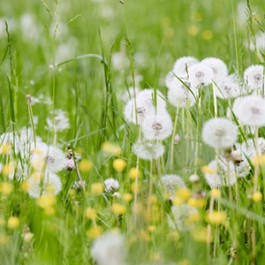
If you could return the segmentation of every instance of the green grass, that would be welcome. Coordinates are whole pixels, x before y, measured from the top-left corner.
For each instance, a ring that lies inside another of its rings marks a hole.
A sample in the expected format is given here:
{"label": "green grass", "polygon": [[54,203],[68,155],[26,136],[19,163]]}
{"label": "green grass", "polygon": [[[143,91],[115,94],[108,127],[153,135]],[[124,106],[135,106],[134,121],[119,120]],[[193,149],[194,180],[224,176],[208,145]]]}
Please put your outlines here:
{"label": "green grass", "polygon": [[[199,161],[194,161],[194,146],[198,116],[197,105],[189,110],[179,110],[177,122],[177,132],[183,140],[174,149],[173,172],[170,166],[170,152],[171,138],[165,140],[166,151],[164,157],[151,163],[151,170],[154,180],[153,194],[156,199],[153,205],[147,204],[150,176],[150,162],[139,160],[132,152],[132,145],[138,137],[138,129],[125,121],[123,114],[124,103],[120,100],[120,92],[136,85],[142,89],[152,87],[166,95],[164,79],[178,57],[190,55],[202,59],[208,57],[218,57],[226,63],[230,73],[237,72],[241,75],[247,66],[264,62],[244,44],[259,31],[265,29],[263,0],[249,1],[250,8],[257,10],[257,15],[242,26],[238,22],[236,10],[238,1],[184,0],[174,1],[156,0],[134,1],[130,0],[118,1],[114,0],[96,1],[87,0],[67,1],[10,0],[1,2],[0,22],[0,133],[15,132],[23,127],[32,128],[33,117],[38,116],[38,122],[33,131],[47,143],[52,145],[55,140],[55,131],[46,129],[46,118],[53,118],[55,109],[64,109],[70,120],[70,129],[56,133],[56,144],[66,152],[68,146],[94,164],[89,172],[74,170],[70,172],[63,171],[59,174],[63,184],[63,189],[56,199],[52,214],[48,214],[22,189],[19,180],[9,180],[2,170],[0,182],[12,183],[13,191],[6,196],[2,190],[0,197],[0,265],[94,264],[89,252],[94,238],[86,234],[95,225],[84,214],[86,208],[91,207],[97,210],[96,222],[103,232],[118,228],[125,235],[128,246],[128,264],[161,264],[154,262],[181,264],[263,264],[265,259],[263,251],[265,236],[264,201],[255,203],[247,197],[252,191],[251,175],[238,183],[239,199],[235,200],[236,187],[232,187],[233,201],[229,200],[228,188],[222,188],[222,198],[215,201],[215,207],[227,213],[226,225],[212,226],[213,240],[207,255],[207,244],[193,239],[191,231],[180,232],[176,229],[170,230],[167,219],[171,209],[164,197],[159,180],[160,175],[172,173],[180,175],[194,194],[200,191],[206,193],[205,206],[199,210],[202,219],[195,226],[207,228],[206,214],[210,203],[210,190],[203,178],[201,168],[214,158],[214,150],[202,143],[200,134]],[[138,221],[135,223],[134,201],[129,202],[103,194],[92,194],[91,185],[110,177],[118,178],[120,185],[120,194],[132,193],[131,186],[133,182],[128,175],[130,168],[137,166],[140,171],[138,200],[139,204]],[[119,157],[128,162],[125,170],[118,174],[111,164],[118,157],[104,154],[101,147],[107,140],[121,147],[122,153]],[[211,88],[203,92],[199,129],[205,121],[215,116]],[[111,62],[116,52],[122,52],[129,65],[116,69]],[[35,21],[32,29],[21,28],[20,18],[27,13],[31,14]],[[41,95],[51,100],[51,105],[42,102],[30,106],[27,96],[37,97]],[[80,175],[86,182],[85,190],[77,191],[69,188]],[[0,163],[4,165],[23,159],[18,155],[1,155]],[[114,214],[111,207],[115,201],[126,206],[126,213],[120,216]],[[58,59],[58,47],[71,42],[66,58]],[[224,100],[218,100],[218,116],[225,116],[228,102]],[[18,216],[20,223],[14,230],[6,223],[10,216]],[[189,182],[189,176],[196,171],[202,179],[198,186]],[[26,225],[34,235],[34,239],[28,243],[23,239]],[[51,31],[51,25],[66,26],[66,32]],[[176,114],[176,109],[168,103],[167,108],[173,118]],[[261,190],[264,195],[263,182],[264,167],[260,173]],[[145,207],[151,207],[151,215],[147,216]],[[244,142],[245,132],[241,131],[239,138]],[[257,246],[253,249],[253,234]],[[264,135],[264,129],[260,129],[260,135]],[[143,77],[137,82],[138,74]],[[156,227],[151,233],[150,226]]]}

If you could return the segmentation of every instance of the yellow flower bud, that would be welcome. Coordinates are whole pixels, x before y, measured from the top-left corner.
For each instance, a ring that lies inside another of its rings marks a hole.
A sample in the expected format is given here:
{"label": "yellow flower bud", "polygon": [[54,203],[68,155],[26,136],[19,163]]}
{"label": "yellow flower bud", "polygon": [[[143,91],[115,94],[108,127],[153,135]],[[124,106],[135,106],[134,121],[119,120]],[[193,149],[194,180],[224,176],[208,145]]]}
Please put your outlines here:
{"label": "yellow flower bud", "polygon": [[9,195],[13,190],[13,185],[11,183],[7,182],[4,182],[0,184],[0,192],[5,195]]}
{"label": "yellow flower bud", "polygon": [[261,192],[254,192],[252,196],[252,200],[255,202],[260,202],[261,201],[263,196]]}
{"label": "yellow flower bud", "polygon": [[132,194],[128,193],[126,193],[122,195],[122,197],[123,201],[128,202],[132,201],[133,197]]}
{"label": "yellow flower bud", "polygon": [[207,219],[210,224],[214,224],[218,225],[223,224],[226,222],[226,218],[227,216],[225,212],[221,211],[212,211],[207,214]]}
{"label": "yellow flower bud", "polygon": [[18,228],[20,224],[20,222],[18,218],[19,217],[13,216],[12,216],[8,219],[7,223],[7,227],[10,229],[14,230]]}
{"label": "yellow flower bud", "polygon": [[89,237],[91,239],[95,239],[99,237],[102,233],[103,232],[101,227],[99,226],[95,226],[93,227],[86,232],[87,237]]}
{"label": "yellow flower bud", "polygon": [[97,213],[95,209],[91,208],[87,208],[85,211],[85,215],[88,219],[93,220],[95,220],[97,216]]}
{"label": "yellow flower bud", "polygon": [[216,171],[212,168],[208,166],[203,166],[202,168],[202,172],[205,174],[212,174],[210,175],[216,174]]}
{"label": "yellow flower bud", "polygon": [[78,165],[80,171],[85,173],[89,172],[92,168],[93,165],[91,161],[86,159],[81,161],[80,161]]}
{"label": "yellow flower bud", "polygon": [[99,183],[92,183],[91,187],[90,190],[91,188],[91,193],[94,194],[96,194],[103,193],[104,189],[104,185],[102,183],[98,182]]}
{"label": "yellow flower bud", "polygon": [[113,203],[112,208],[113,213],[119,216],[124,214],[126,211],[126,207],[124,205],[117,203]]}
{"label": "yellow flower bud", "polygon": [[221,191],[219,189],[213,188],[211,191],[211,197],[217,199],[221,197]]}
{"label": "yellow flower bud", "polygon": [[182,200],[186,201],[190,198],[191,194],[191,191],[187,188],[180,188],[177,192],[177,197],[181,198]]}
{"label": "yellow flower bud", "polygon": [[126,165],[126,161],[125,161],[122,159],[117,159],[113,161],[113,165],[114,169],[118,172],[121,172],[125,169]]}
{"label": "yellow flower bud", "polygon": [[102,148],[103,152],[107,153],[105,154],[110,154],[115,156],[119,156],[122,152],[121,147],[113,143],[109,142],[105,142],[104,144],[103,142]]}
{"label": "yellow flower bud", "polygon": [[50,194],[45,194],[43,195],[39,198],[37,200],[37,205],[41,208],[45,209],[49,209],[50,208],[56,204],[56,197],[54,195]]}
{"label": "yellow flower bud", "polygon": [[12,146],[10,144],[6,143],[0,146],[0,154],[7,155],[9,155],[10,154],[12,150]]}
{"label": "yellow flower bud", "polygon": [[211,241],[211,233],[209,236],[207,228],[203,227],[199,227],[201,228],[196,228],[191,231],[191,235],[194,240],[200,242],[206,243]]}
{"label": "yellow flower bud", "polygon": [[129,171],[128,176],[129,174],[130,179],[134,180],[140,176],[140,172],[138,168],[131,168]]}

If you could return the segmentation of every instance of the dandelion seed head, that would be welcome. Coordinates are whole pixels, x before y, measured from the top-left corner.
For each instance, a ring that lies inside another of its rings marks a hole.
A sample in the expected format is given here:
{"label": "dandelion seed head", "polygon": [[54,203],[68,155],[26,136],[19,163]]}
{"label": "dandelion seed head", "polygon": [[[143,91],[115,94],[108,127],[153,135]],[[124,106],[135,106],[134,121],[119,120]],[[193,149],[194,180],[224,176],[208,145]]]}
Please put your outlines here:
{"label": "dandelion seed head", "polygon": [[52,131],[54,130],[57,132],[63,131],[69,129],[70,127],[69,119],[67,116],[66,112],[65,112],[61,110],[55,110],[54,117],[55,118],[47,118],[47,125],[48,130]]}
{"label": "dandelion seed head", "polygon": [[47,173],[41,180],[41,176],[37,177],[33,175],[34,176],[29,177],[28,182],[28,192],[30,196],[31,197],[35,198],[39,198],[42,194],[46,195],[47,194],[56,195],[60,192],[62,188],[62,184],[60,179],[56,174],[52,173]]}
{"label": "dandelion seed head", "polygon": [[233,105],[233,111],[235,115],[238,119],[243,125],[247,125],[255,127],[261,127],[265,125],[265,99],[261,97],[257,96],[245,96],[247,97],[237,98],[235,101]]}
{"label": "dandelion seed head", "polygon": [[260,90],[263,88],[265,79],[264,72],[264,67],[261,65],[253,65],[244,70],[244,80],[247,86],[252,90],[257,91],[255,90]]}
{"label": "dandelion seed head", "polygon": [[202,133],[203,141],[207,144],[215,148],[226,148],[230,147],[236,142],[237,136],[238,131],[236,125],[231,121],[225,118],[216,118],[208,120],[205,124],[204,124]]}
{"label": "dandelion seed head", "polygon": [[241,144],[237,144],[237,147],[241,152],[243,156],[244,157],[249,159],[252,160],[257,156],[259,156],[265,154],[265,139],[261,137],[260,136],[257,140],[257,145],[255,148],[254,140],[251,138],[247,139],[246,141]]}
{"label": "dandelion seed head", "polygon": [[211,84],[213,79],[214,79],[214,73],[211,67],[203,63],[198,63],[190,66],[188,70],[189,77],[189,81],[191,85],[192,88],[196,90],[197,89],[201,86],[206,86]]}
{"label": "dandelion seed head", "polygon": [[96,261],[98,265],[124,265],[125,261],[126,253],[125,240],[122,234],[113,232],[109,232],[102,235],[96,239],[93,243],[91,250],[91,254],[92,258]]}
{"label": "dandelion seed head", "polygon": [[250,42],[250,50],[254,51],[255,50],[255,46],[260,52],[264,52],[265,50],[265,34],[264,32],[260,32],[256,34],[255,39],[255,45],[253,41]]}
{"label": "dandelion seed head", "polygon": [[200,62],[204,64],[205,64],[210,67],[213,71],[214,76],[213,79],[216,83],[219,83],[223,81],[223,79],[227,77],[228,75],[228,70],[226,65],[221,59],[217,58],[213,58],[209,57],[210,58],[206,58]]}
{"label": "dandelion seed head", "polygon": [[57,147],[53,146],[48,146],[47,144],[43,143],[37,143],[36,147],[32,148],[32,154],[30,160],[31,164],[34,169],[38,171],[42,171],[44,168],[47,172],[51,172],[55,173],[59,171],[60,171],[66,167],[66,157],[62,150]]}
{"label": "dandelion seed head", "polygon": [[174,219],[175,220],[173,220],[169,218],[168,219],[169,226],[174,229],[175,227],[180,231],[186,231],[191,229],[192,227],[189,223],[189,221],[190,217],[194,214],[198,214],[198,210],[197,209],[186,204],[182,204],[177,206],[172,206],[171,209]]}
{"label": "dandelion seed head", "polygon": [[224,99],[237,98],[240,94],[242,90],[239,79],[234,75],[230,75],[226,77],[225,77],[218,87],[216,89],[216,93],[217,97]]}
{"label": "dandelion seed head", "polygon": [[198,59],[194,57],[188,56],[184,56],[186,57],[182,57],[178,59],[177,59],[173,67],[172,71],[175,75],[179,77],[188,78],[188,68],[192,65],[198,63]]}
{"label": "dandelion seed head", "polygon": [[144,138],[150,140],[163,140],[170,136],[172,133],[173,127],[170,115],[165,111],[152,115],[147,115],[146,117],[141,125],[142,131],[144,135]]}
{"label": "dandelion seed head", "polygon": [[212,172],[208,171],[209,172],[204,173],[205,179],[208,184],[211,188],[216,188],[224,186],[230,186],[234,185],[237,179],[236,176],[233,163],[230,161],[228,161],[224,158],[220,158],[218,162],[218,164],[216,160],[211,161],[208,165],[209,168],[212,169]]}
{"label": "dandelion seed head", "polygon": [[171,199],[173,199],[175,195],[177,190],[181,188],[186,188],[186,184],[185,183],[181,177],[176,175],[165,175],[161,177],[161,181],[164,189],[166,193],[168,193]]}
{"label": "dandelion seed head", "polygon": [[132,87],[129,87],[127,91],[127,89],[124,89],[118,93],[119,100],[120,99],[121,99],[123,103],[127,103],[130,100],[134,98],[134,96],[136,96],[140,90],[139,88],[135,87],[136,88]]}
{"label": "dandelion seed head", "polygon": [[178,89],[169,89],[167,94],[168,100],[172,105],[178,108],[192,107],[195,103],[195,98],[192,94],[186,87],[186,89],[182,89],[180,88]]}
{"label": "dandelion seed head", "polygon": [[154,143],[147,141],[137,141],[133,146],[133,153],[141,159],[146,160],[150,160],[157,159],[163,155],[165,151],[165,147],[162,144],[158,143]]}
{"label": "dandelion seed head", "polygon": [[136,100],[132,99],[125,105],[124,112],[125,119],[129,122],[136,124],[141,124],[145,118],[148,114],[150,115],[155,113],[155,110],[153,106],[151,105],[147,105],[144,101],[140,100],[139,101],[138,98]]}

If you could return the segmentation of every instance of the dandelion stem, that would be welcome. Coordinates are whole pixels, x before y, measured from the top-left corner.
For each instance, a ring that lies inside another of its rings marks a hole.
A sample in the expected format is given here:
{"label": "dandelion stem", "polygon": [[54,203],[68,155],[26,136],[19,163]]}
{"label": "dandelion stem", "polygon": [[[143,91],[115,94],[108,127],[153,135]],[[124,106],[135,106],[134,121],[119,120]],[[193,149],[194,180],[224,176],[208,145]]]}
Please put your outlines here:
{"label": "dandelion stem", "polygon": [[170,164],[170,169],[172,173],[174,169],[174,152],[175,138],[177,127],[178,119],[179,109],[179,105],[177,108],[174,124],[174,127],[172,135],[171,146],[171,152],[170,159],[171,157]]}

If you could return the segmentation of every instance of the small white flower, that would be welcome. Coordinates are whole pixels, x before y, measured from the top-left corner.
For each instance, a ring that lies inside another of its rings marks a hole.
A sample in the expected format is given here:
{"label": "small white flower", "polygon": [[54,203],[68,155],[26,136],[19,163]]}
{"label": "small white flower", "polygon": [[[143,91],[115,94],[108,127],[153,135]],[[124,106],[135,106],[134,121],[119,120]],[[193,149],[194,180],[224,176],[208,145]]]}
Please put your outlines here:
{"label": "small white flower", "polygon": [[170,136],[172,132],[173,128],[173,127],[170,115],[165,111],[160,112],[154,115],[147,115],[141,125],[142,131],[144,135],[144,138],[150,140],[163,140]]}
{"label": "small white flower", "polygon": [[225,118],[216,118],[208,120],[205,124],[204,123],[202,134],[203,139],[205,143],[215,148],[226,148],[230,147],[236,142],[237,136],[238,131],[236,125],[231,121]]}
{"label": "small white flower", "polygon": [[250,89],[255,91],[264,89],[263,88],[265,79],[264,74],[264,67],[261,65],[253,65],[249,67],[244,71],[244,79],[245,83]]}
{"label": "small white flower", "polygon": [[226,78],[228,75],[228,70],[226,65],[221,59],[217,58],[213,58],[209,57],[210,58],[206,58],[200,62],[207,65],[213,70],[214,75],[213,80],[217,83],[221,83],[225,77]]}
{"label": "small white flower", "polygon": [[211,84],[213,79],[214,79],[214,73],[211,67],[203,63],[199,63],[192,65],[188,68],[189,80],[190,83],[192,88],[196,90],[197,89],[201,86],[206,86]]}
{"label": "small white flower", "polygon": [[222,99],[236,98],[239,96],[240,96],[242,89],[239,79],[234,75],[229,75],[222,80],[224,81],[217,86],[219,87],[216,87],[216,96]]}
{"label": "small white flower", "polygon": [[185,188],[186,186],[186,185],[182,178],[176,175],[165,175],[161,177],[161,181],[165,192],[169,194],[171,199],[173,199],[175,195],[177,190],[181,188]]}
{"label": "small white flower", "polygon": [[41,179],[41,175],[35,175],[31,176],[28,180],[28,186],[29,184],[28,192],[31,197],[36,198],[40,197],[43,194],[51,194],[56,195],[60,192],[62,188],[62,184],[60,179],[56,174],[52,173],[49,173],[45,175],[43,179]]}
{"label": "small white flower", "polygon": [[96,261],[97,265],[124,265],[125,263],[125,258],[127,253],[125,246],[125,241],[123,235],[119,233],[111,232],[109,232],[102,235],[94,241],[94,242],[91,249],[91,254],[92,258]]}
{"label": "small white flower", "polygon": [[150,160],[157,159],[163,155],[165,151],[165,148],[162,144],[158,143],[154,143],[147,141],[137,141],[133,146],[133,153],[140,158],[144,160]]}
{"label": "small white flower", "polygon": [[257,96],[245,96],[247,97],[237,98],[235,101],[233,105],[233,111],[235,115],[238,119],[243,125],[247,125],[255,127],[261,127],[265,125],[265,99],[261,97]]}
{"label": "small white flower", "polygon": [[118,180],[117,180],[113,178],[109,178],[105,180],[104,183],[105,188],[105,192],[110,193],[115,191],[119,189],[119,184]]}
{"label": "small white flower", "polygon": [[224,158],[220,158],[219,161],[218,166],[216,160],[211,161],[208,165],[208,167],[214,172],[209,172],[205,173],[205,177],[206,181],[211,188],[215,188],[225,186],[230,186],[234,185],[237,179],[234,167],[234,164],[230,161],[228,161]]}

